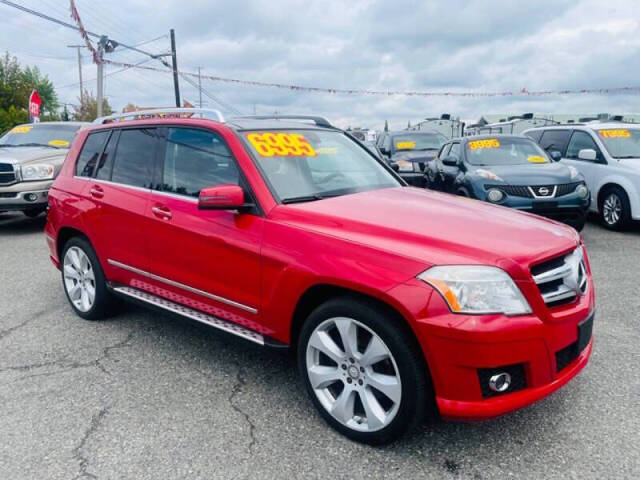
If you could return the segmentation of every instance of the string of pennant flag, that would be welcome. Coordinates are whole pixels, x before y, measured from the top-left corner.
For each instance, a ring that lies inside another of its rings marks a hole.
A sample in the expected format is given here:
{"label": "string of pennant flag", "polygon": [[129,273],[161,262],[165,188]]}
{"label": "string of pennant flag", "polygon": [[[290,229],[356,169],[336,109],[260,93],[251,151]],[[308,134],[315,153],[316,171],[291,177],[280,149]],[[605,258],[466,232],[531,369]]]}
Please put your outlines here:
{"label": "string of pennant flag", "polygon": [[[587,89],[572,89],[531,91],[524,88],[514,91],[480,92],[437,92],[382,90],[356,89],[326,88],[320,87],[246,80],[201,74],[200,78],[219,82],[243,85],[284,89],[295,91],[350,95],[395,96],[424,97],[494,97],[527,96],[573,95],[584,94],[598,94],[602,95],[617,94],[635,94],[640,93],[640,86]],[[145,65],[139,65],[104,59],[104,63],[127,68],[133,68],[168,73],[172,73],[171,69],[162,68]],[[179,74],[197,78],[200,74],[191,72],[179,71]]]}

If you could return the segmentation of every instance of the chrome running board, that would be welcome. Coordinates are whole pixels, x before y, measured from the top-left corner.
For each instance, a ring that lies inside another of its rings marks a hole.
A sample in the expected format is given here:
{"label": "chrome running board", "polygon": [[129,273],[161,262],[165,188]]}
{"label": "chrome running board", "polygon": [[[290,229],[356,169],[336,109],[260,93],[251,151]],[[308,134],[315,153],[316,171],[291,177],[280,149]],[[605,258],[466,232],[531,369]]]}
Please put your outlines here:
{"label": "chrome running board", "polygon": [[157,296],[141,290],[126,286],[113,287],[113,291],[126,296],[191,319],[253,342],[263,346],[266,344],[263,335],[231,322],[226,321],[213,316]]}

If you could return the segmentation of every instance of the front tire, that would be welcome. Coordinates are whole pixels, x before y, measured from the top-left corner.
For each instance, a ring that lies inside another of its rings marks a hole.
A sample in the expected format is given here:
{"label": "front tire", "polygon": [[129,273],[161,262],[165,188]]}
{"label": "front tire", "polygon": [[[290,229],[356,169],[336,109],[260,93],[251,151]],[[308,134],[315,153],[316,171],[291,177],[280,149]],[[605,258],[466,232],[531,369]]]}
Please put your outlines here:
{"label": "front tire", "polygon": [[607,189],[602,195],[599,206],[599,210],[602,223],[607,228],[611,230],[622,230],[628,225],[631,219],[631,210],[629,200],[625,191],[621,187],[614,186]]}
{"label": "front tire", "polygon": [[423,355],[412,334],[390,314],[368,301],[350,297],[342,297],[328,301],[314,310],[303,325],[298,344],[298,364],[302,379],[313,403],[326,421],[335,429],[351,439],[368,444],[382,444],[390,442],[416,426],[423,419],[428,402],[434,403],[430,381]]}
{"label": "front tire", "polygon": [[73,237],[65,244],[61,260],[62,280],[64,289],[69,302],[77,315],[87,320],[99,320],[109,317],[115,312],[116,300],[107,288],[105,276],[96,254],[88,241],[82,237]]}

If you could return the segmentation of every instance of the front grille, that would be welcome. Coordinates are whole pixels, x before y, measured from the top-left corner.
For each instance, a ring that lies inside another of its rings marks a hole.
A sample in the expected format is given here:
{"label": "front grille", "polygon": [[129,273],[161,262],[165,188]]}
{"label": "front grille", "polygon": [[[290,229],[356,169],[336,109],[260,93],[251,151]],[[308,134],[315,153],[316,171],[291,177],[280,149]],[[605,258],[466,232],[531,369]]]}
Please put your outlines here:
{"label": "front grille", "polygon": [[13,165],[5,163],[0,163],[0,184],[6,185],[11,184],[16,182],[16,177]]}
{"label": "front grille", "polygon": [[[493,368],[484,368],[477,371],[483,399],[502,395],[525,389],[527,386],[524,364],[515,364]],[[511,383],[508,389],[503,392],[496,392],[489,387],[489,381],[492,376],[503,372],[508,373],[511,377]]]}
{"label": "front grille", "polygon": [[484,186],[486,191],[493,188],[499,189],[509,196],[528,198],[534,198],[534,194],[539,198],[552,198],[562,196],[574,192],[577,187],[582,182],[571,183],[554,185],[536,185],[532,186],[522,185],[492,185],[488,184]]}
{"label": "front grille", "polygon": [[582,254],[582,249],[578,248],[569,254],[546,261],[531,268],[531,272],[534,280],[547,306],[553,307],[573,302],[577,299],[579,295],[583,295],[586,291],[588,283],[586,268]]}
{"label": "front grille", "polygon": [[582,182],[574,182],[576,183],[559,184],[557,189],[556,196],[561,196],[566,195],[575,191],[576,189]]}
{"label": "front grille", "polygon": [[485,189],[488,190],[494,188],[496,188],[502,191],[507,195],[512,196],[529,198],[533,198],[533,196],[529,190],[527,186],[507,185],[485,185]]}

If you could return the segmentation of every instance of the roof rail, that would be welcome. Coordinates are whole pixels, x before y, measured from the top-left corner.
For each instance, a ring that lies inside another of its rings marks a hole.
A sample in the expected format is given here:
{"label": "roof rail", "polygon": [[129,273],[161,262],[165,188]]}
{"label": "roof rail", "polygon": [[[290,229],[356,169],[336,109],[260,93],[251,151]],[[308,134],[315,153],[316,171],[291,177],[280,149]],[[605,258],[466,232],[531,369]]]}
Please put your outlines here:
{"label": "roof rail", "polygon": [[220,111],[213,109],[191,108],[173,108],[163,108],[143,110],[124,113],[120,113],[107,116],[99,117],[91,123],[96,124],[102,124],[128,120],[139,120],[151,118],[161,118],[166,117],[170,118],[176,115],[180,116],[185,114],[198,115],[202,118],[216,117],[213,119],[219,122],[225,122],[224,117]]}
{"label": "roof rail", "polygon": [[331,124],[326,118],[318,116],[306,115],[285,115],[276,114],[272,115],[257,115],[239,116],[233,118],[244,119],[252,119],[265,120],[269,119],[280,120],[311,120],[318,126],[330,128],[335,128]]}

